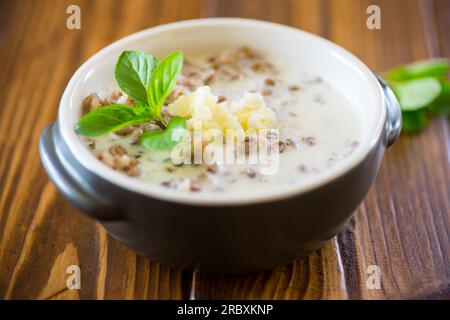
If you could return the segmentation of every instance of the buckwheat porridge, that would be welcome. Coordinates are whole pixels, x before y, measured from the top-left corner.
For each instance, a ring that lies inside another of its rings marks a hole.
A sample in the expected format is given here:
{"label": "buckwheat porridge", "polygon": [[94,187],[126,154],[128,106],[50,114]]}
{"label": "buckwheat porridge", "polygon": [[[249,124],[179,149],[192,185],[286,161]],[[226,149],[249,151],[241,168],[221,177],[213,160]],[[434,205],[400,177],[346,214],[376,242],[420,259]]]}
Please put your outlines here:
{"label": "buckwheat porridge", "polygon": [[[278,159],[276,171],[271,174],[262,174],[258,164],[227,163],[219,160],[209,164],[179,164],[172,161],[170,152],[151,149],[142,145],[140,137],[145,131],[159,129],[153,124],[131,125],[114,132],[96,137],[80,137],[84,143],[98,159],[106,165],[131,177],[179,192],[257,192],[263,188],[273,190],[289,185],[296,186],[320,173],[330,169],[351,155],[358,146],[361,130],[354,107],[320,77],[307,75],[296,69],[266,58],[258,52],[246,47],[239,47],[217,55],[187,57],[174,89],[166,99],[161,111],[162,118],[175,117],[186,119],[186,129],[190,132],[212,128],[224,132],[228,129],[234,129],[248,145],[250,134],[264,129],[277,130],[278,141],[269,139],[269,144],[274,144]],[[123,104],[135,106],[136,102],[119,90],[104,98],[94,93],[85,98],[82,109],[85,114],[94,109],[113,104]]]}

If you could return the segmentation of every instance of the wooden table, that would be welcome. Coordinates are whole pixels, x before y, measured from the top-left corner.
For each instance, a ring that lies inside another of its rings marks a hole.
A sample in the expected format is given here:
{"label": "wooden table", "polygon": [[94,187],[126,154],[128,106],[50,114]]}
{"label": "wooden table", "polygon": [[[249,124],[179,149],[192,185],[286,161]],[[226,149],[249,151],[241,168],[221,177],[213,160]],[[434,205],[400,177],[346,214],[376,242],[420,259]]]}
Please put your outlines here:
{"label": "wooden table", "polygon": [[[404,135],[386,154],[378,178],[346,230],[319,251],[302,260],[261,273],[242,276],[213,276],[175,270],[139,257],[112,238],[96,223],[81,215],[62,198],[48,179],[41,165],[37,148],[37,141],[42,128],[54,120],[60,97],[70,77],[82,62],[106,45],[135,31],[178,20],[214,16],[239,16],[273,21],[290,25],[318,34],[338,43],[358,56],[374,70],[381,71],[399,64],[434,56],[450,56],[450,1],[444,0],[329,0],[272,0],[169,0],[142,1],[42,0],[0,1],[0,278],[0,298],[13,299],[177,299],[186,298],[337,299],[450,298],[450,132],[448,118],[437,118],[419,135]],[[75,3],[81,7],[81,30],[67,30],[66,25],[66,7]],[[66,267],[74,264],[81,267],[81,290],[67,290],[66,285]],[[366,26],[367,8],[372,3],[381,7],[381,30],[369,30]],[[366,288],[367,267],[378,264],[381,272],[381,290]]]}

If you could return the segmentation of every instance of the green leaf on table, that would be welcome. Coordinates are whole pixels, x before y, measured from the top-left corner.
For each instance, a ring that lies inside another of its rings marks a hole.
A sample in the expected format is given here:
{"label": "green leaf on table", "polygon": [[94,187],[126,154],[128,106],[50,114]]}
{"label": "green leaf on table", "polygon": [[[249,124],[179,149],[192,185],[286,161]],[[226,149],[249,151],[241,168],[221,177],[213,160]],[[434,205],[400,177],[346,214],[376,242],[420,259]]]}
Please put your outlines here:
{"label": "green leaf on table", "polygon": [[151,76],[150,83],[147,94],[148,94],[148,100],[151,112],[155,116],[160,114],[161,109],[164,102],[173,89],[181,72],[183,64],[183,55],[181,51],[174,51],[163,59],[156,67]]}
{"label": "green leaf on table", "polygon": [[150,83],[151,76],[157,64],[157,60],[150,55],[144,52],[134,51],[124,51],[119,58],[115,68],[115,77],[118,85],[124,92],[137,101],[143,103],[148,104],[147,93]]}
{"label": "green leaf on table", "polygon": [[145,123],[151,120],[152,118],[140,108],[128,105],[120,105],[116,104],[114,105],[110,105],[98,108],[91,111],[87,114],[83,116],[75,126],[75,131],[79,134],[84,136],[95,137],[119,130],[127,126]]}
{"label": "green leaf on table", "polygon": [[403,111],[412,111],[420,109],[425,107],[431,104],[438,98],[442,91],[442,86],[440,81],[434,78],[430,77],[422,78],[399,83],[391,82],[390,85],[399,100],[400,106]]}
{"label": "green leaf on table", "polygon": [[441,81],[442,87],[442,91],[440,95],[429,107],[430,111],[431,111],[438,114],[450,114],[450,82],[446,80],[442,80],[444,81]]}
{"label": "green leaf on table", "polygon": [[142,145],[146,147],[151,149],[164,150],[170,150],[182,141],[185,135],[186,131],[186,119],[174,117],[172,118],[164,131],[157,130],[145,131],[141,136],[140,140]]}
{"label": "green leaf on table", "polygon": [[433,77],[442,79],[446,78],[450,70],[449,60],[442,58],[437,58],[435,59],[425,60],[417,62],[403,66],[398,67],[387,73],[386,78],[390,81],[401,81],[427,77]]}
{"label": "green leaf on table", "polygon": [[414,133],[420,131],[421,129],[425,127],[428,121],[427,113],[425,109],[420,109],[422,110],[410,111],[406,111],[402,112],[402,120],[403,124],[402,127],[402,131],[408,133]]}

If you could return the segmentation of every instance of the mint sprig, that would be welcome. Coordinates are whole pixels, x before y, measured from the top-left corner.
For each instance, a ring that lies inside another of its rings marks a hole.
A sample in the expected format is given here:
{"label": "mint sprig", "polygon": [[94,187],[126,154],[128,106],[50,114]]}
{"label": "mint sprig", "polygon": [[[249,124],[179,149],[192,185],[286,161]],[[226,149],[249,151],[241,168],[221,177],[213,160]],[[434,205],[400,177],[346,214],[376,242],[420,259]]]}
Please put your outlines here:
{"label": "mint sprig", "polygon": [[75,127],[75,131],[80,134],[85,136],[94,137],[99,136],[122,129],[127,126],[135,125],[149,122],[153,119],[145,109],[133,106],[116,104],[114,105],[110,105],[95,109],[90,112],[81,118]]}
{"label": "mint sprig", "polygon": [[416,79],[426,77],[445,78],[448,74],[450,70],[450,67],[447,59],[441,58],[436,58],[434,59],[424,60],[398,67],[394,69],[389,72],[389,76],[390,80],[395,81],[400,81]]}
{"label": "mint sprig", "polygon": [[120,56],[115,68],[115,76],[118,86],[128,95],[137,101],[148,105],[148,101],[147,94],[152,74],[154,69],[158,63],[154,57],[144,52],[132,51],[124,51]]}
{"label": "mint sprig", "polygon": [[167,56],[155,69],[151,76],[147,90],[148,102],[153,113],[159,115],[164,101],[173,89],[181,72],[183,61],[183,54],[179,51],[175,51]]}
{"label": "mint sprig", "polygon": [[160,150],[170,150],[179,143],[183,140],[186,131],[186,120],[182,118],[174,117],[169,121],[166,129],[163,131],[159,131],[153,130],[144,132],[141,136],[140,139],[142,145],[148,148]]}
{"label": "mint sprig", "polygon": [[428,122],[429,117],[433,114],[450,114],[450,84],[448,77],[450,70],[450,65],[448,59],[439,58],[421,61],[407,65],[398,67],[388,72],[385,77],[398,99],[401,107],[403,119],[403,132],[416,132],[425,127]]}
{"label": "mint sprig", "polygon": [[426,77],[424,78],[414,79],[409,81],[397,83],[393,85],[393,89],[395,93],[398,98],[401,105],[403,111],[413,111],[421,109],[428,106],[440,96],[442,89],[441,83],[438,79],[431,77]]}
{"label": "mint sprig", "polygon": [[136,100],[136,106],[114,104],[95,109],[83,116],[75,126],[75,130],[79,135],[94,137],[117,131],[127,126],[151,123],[158,125],[161,130],[149,131],[145,132],[144,146],[151,148],[168,149],[180,142],[180,140],[171,141],[167,138],[176,128],[186,126],[186,121],[180,118],[172,119],[166,129],[165,121],[161,116],[161,109],[167,96],[172,92],[182,69],[183,61],[183,55],[181,51],[174,51],[159,62],[152,56],[144,52],[134,51],[124,51],[120,56],[115,68],[115,78],[118,85],[127,95]]}

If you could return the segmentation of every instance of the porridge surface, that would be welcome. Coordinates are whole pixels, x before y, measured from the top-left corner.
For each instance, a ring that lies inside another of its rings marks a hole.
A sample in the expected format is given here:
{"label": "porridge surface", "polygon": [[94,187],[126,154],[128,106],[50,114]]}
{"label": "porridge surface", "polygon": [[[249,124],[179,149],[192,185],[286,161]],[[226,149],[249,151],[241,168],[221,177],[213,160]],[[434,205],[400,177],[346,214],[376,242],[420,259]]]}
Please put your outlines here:
{"label": "porridge surface", "polygon": [[[179,97],[195,91],[198,87],[207,85],[220,101],[236,101],[242,98],[243,92],[259,92],[264,98],[265,104],[275,112],[280,135],[279,152],[279,169],[277,175],[261,175],[256,165],[241,164],[187,165],[176,166],[171,161],[170,154],[147,149],[139,144],[139,136],[144,130],[153,129],[149,126],[137,126],[123,129],[118,132],[95,138],[81,138],[88,148],[105,164],[132,177],[138,179],[180,192],[208,192],[255,193],[262,189],[271,189],[276,190],[287,185],[295,186],[313,179],[315,175],[330,169],[345,159],[358,147],[361,128],[354,107],[321,78],[316,75],[308,75],[301,72],[301,65],[296,67],[283,65],[282,61],[268,60],[247,48],[239,48],[214,56],[202,56],[188,57],[175,90],[167,100],[166,105],[174,101]],[[109,103],[134,103],[121,93],[114,93],[110,96],[103,99],[94,94],[85,99],[83,108],[84,112]]]}

